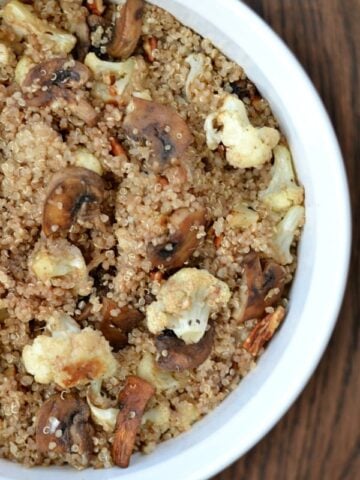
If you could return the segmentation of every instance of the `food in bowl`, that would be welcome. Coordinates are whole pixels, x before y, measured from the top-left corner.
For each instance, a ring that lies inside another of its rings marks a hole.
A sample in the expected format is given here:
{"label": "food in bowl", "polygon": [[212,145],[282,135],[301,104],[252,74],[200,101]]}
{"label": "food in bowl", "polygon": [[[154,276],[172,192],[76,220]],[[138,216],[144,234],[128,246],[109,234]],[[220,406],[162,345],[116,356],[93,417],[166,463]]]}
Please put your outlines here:
{"label": "food in bowl", "polygon": [[0,367],[0,456],[29,465],[71,464],[74,468],[128,466],[133,451],[151,452],[158,443],[180,434],[217,406],[255,365],[267,344],[286,317],[287,295],[296,267],[296,247],[304,220],[303,189],[297,182],[289,148],[268,105],[240,67],[226,58],[209,42],[176,21],[169,13],[138,0],[121,2],[35,1],[30,5],[13,0],[2,5],[0,34],[2,221],[0,279],[1,294]]}

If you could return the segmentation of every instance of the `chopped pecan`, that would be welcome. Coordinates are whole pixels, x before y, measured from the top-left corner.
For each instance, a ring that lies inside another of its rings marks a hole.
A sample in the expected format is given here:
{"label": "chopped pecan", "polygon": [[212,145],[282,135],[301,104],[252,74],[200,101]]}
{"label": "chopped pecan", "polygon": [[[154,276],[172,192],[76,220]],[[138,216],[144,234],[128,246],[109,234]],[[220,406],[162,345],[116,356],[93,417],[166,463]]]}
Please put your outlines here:
{"label": "chopped pecan", "polygon": [[156,37],[151,36],[146,38],[145,39],[143,43],[143,47],[147,60],[151,63],[153,63],[155,59],[153,53],[154,51],[157,47],[158,41]]}
{"label": "chopped pecan", "polygon": [[257,356],[263,347],[273,336],[280,324],[283,320],[285,316],[285,310],[282,306],[278,306],[274,312],[268,315],[257,324],[251,332],[248,337],[243,344],[243,348],[253,355],[253,356]]}
{"label": "chopped pecan", "polygon": [[112,450],[112,455],[114,463],[118,466],[124,468],[128,467],[135,443],[137,433],[141,424],[141,419],[148,402],[155,393],[155,389],[151,384],[137,376],[129,376],[126,380],[125,387],[119,394],[120,410],[117,419]]}

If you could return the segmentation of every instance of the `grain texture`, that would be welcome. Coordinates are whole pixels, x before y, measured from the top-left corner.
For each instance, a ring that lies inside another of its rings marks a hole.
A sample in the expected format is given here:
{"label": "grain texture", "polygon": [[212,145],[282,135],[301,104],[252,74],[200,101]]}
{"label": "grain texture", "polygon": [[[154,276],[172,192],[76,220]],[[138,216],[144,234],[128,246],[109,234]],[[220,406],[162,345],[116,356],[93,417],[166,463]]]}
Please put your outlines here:
{"label": "grain texture", "polygon": [[352,480],[360,478],[360,378],[359,372],[360,360],[360,304],[359,295],[360,261],[359,257],[360,245],[359,233],[360,213],[360,199],[358,183],[360,175],[360,137],[359,133],[360,117],[360,98],[358,91],[360,84],[360,0],[246,0],[247,4],[261,15],[284,40],[297,56],[309,74],[323,99],[336,129],[343,152],[349,177],[353,211],[353,250],[349,280],[346,295],[336,328],[325,355],[309,384],[296,403],[282,420],[262,441],[240,460],[213,480]]}

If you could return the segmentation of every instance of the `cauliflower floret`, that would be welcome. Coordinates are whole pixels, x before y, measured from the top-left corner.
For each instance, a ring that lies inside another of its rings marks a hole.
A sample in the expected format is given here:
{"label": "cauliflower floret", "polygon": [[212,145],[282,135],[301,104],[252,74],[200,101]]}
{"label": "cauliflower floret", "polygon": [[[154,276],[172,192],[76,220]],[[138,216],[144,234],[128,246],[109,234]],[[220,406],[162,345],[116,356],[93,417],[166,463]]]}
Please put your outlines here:
{"label": "cauliflower floret", "polygon": [[151,384],[159,391],[171,390],[175,390],[179,387],[179,383],[170,372],[160,369],[157,365],[153,356],[149,352],[145,352],[141,360],[138,365],[137,370],[137,375],[147,381]]}
{"label": "cauliflower floret", "polygon": [[161,403],[152,408],[144,413],[142,417],[141,423],[142,427],[148,423],[155,426],[159,429],[162,434],[170,427],[171,413],[170,407],[167,404]]}
{"label": "cauliflower floret", "polygon": [[293,206],[288,211],[283,219],[278,224],[276,228],[276,232],[272,240],[273,259],[283,265],[289,264],[294,260],[290,252],[290,248],[293,242],[294,236],[298,228],[302,226],[305,216],[305,209],[301,206]]}
{"label": "cauliflower floret", "polygon": [[26,77],[29,72],[35,65],[31,58],[27,56],[22,56],[24,57],[21,57],[16,66],[15,73],[15,81],[19,84],[17,85],[22,85]]}
{"label": "cauliflower floret", "polygon": [[85,261],[80,250],[76,246],[72,245],[65,239],[59,239],[54,242],[49,241],[41,246],[32,256],[29,263],[30,268],[38,279],[48,285],[57,285],[57,280],[63,278],[67,280],[67,285],[83,296],[88,295],[91,290],[91,284]]}
{"label": "cauliflower floret", "polygon": [[137,96],[151,100],[151,95],[149,91],[143,89],[142,84],[146,71],[146,67],[143,60],[139,58],[132,57],[125,61],[121,62],[112,62],[100,60],[92,51],[86,57],[84,63],[92,72],[96,81],[94,84],[92,92],[94,96],[106,102],[112,102],[116,101],[120,103],[125,103],[130,100],[131,95]]}
{"label": "cauliflower floret", "polygon": [[40,19],[33,13],[33,9],[28,5],[26,5],[17,0],[11,0],[4,8],[2,12],[2,19],[21,37],[35,35],[43,46],[51,49],[55,53],[60,53],[67,54],[73,49],[76,43],[76,37],[51,25],[44,20]]}
{"label": "cauliflower floret", "polygon": [[89,327],[81,330],[73,319],[63,314],[57,314],[48,319],[48,329],[52,332],[52,336],[41,335],[35,338],[33,343],[24,347],[22,357],[26,371],[34,376],[35,380],[39,383],[46,384],[53,382],[63,388],[68,388],[89,383],[93,380],[113,375],[117,367],[117,363],[111,352],[109,344],[99,331],[96,331]]}
{"label": "cauliflower floret", "polygon": [[295,175],[292,164],[290,151],[284,145],[279,145],[274,150],[274,154],[275,160],[272,169],[272,177],[270,182],[268,188],[259,194],[259,198],[268,206],[275,211],[280,211],[289,209],[293,205],[298,205],[302,204],[304,196],[303,188],[296,184]]}
{"label": "cauliflower floret", "polygon": [[94,422],[103,427],[104,430],[108,432],[113,432],[115,428],[116,424],[117,417],[119,412],[119,408],[113,408],[104,404],[109,403],[108,399],[101,395],[101,380],[94,380],[90,385],[88,389],[86,397],[91,413],[92,418]]}
{"label": "cauliflower floret", "polygon": [[96,173],[101,176],[103,173],[103,169],[101,164],[97,157],[84,148],[79,148],[75,153],[74,157],[76,166],[86,168]]}
{"label": "cauliflower floret", "polygon": [[280,134],[276,129],[268,127],[263,127],[259,128],[252,126],[248,118],[244,103],[234,95],[227,94],[220,109],[207,117],[205,123],[205,128],[207,144],[210,149],[215,150],[222,142],[226,148],[226,158],[229,164],[235,167],[240,168],[260,167],[272,158],[272,150],[278,143],[280,139]]}
{"label": "cauliflower floret", "polygon": [[200,77],[203,72],[206,58],[204,54],[199,53],[197,54],[192,54],[187,57],[185,61],[190,65],[190,69],[185,85],[185,91],[187,99],[191,99],[191,90],[192,84],[196,78]]}
{"label": "cauliflower floret", "polygon": [[238,229],[245,229],[249,228],[257,223],[259,219],[259,214],[245,203],[241,202],[235,204],[231,212],[226,219],[230,227]]}
{"label": "cauliflower floret", "polygon": [[158,296],[157,301],[148,306],[146,314],[148,329],[154,334],[158,334],[167,329],[173,330],[177,337],[180,338],[187,344],[197,343],[205,334],[210,313],[218,310],[227,304],[231,295],[229,288],[225,283],[219,280],[205,270],[200,270],[193,268],[183,268],[175,274],[165,283],[161,286]]}

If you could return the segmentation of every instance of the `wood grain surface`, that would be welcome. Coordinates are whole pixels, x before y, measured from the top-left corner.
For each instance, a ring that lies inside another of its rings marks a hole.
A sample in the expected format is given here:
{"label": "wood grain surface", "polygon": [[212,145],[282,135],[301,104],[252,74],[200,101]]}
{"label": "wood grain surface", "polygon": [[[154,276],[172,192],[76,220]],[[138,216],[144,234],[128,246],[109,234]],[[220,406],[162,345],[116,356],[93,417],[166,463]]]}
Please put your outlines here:
{"label": "wood grain surface", "polygon": [[[246,0],[247,4],[261,15],[284,40],[303,64],[316,86],[330,114],[341,144],[349,177],[353,210],[353,252],[348,287],[342,310],[336,328],[325,355],[309,384],[296,403],[274,429],[255,447],[236,463],[213,480],[359,480],[360,476],[360,294],[359,282],[360,276],[359,242],[360,201],[360,0]],[[316,319],[314,319],[314,335],[316,335]]]}

